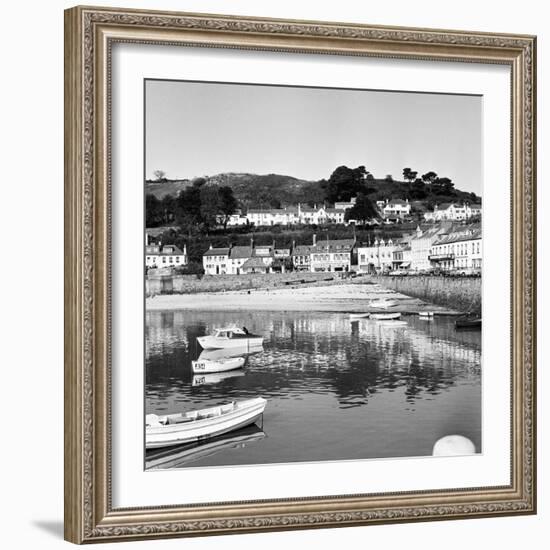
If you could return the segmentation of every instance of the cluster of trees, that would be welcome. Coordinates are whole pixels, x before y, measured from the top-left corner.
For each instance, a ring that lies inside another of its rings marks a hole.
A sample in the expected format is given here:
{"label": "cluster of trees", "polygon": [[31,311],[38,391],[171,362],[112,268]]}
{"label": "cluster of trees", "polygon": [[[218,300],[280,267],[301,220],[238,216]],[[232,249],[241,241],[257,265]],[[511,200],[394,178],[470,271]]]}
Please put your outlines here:
{"label": "cluster of trees", "polygon": [[234,213],[237,207],[237,202],[231,188],[227,186],[207,185],[205,178],[197,178],[193,183],[179,193],[177,197],[168,194],[160,200],[151,194],[146,195],[146,227],[153,227],[174,222],[184,232],[190,235],[199,230],[208,232],[219,224],[220,219],[225,228],[230,215]]}
{"label": "cluster of trees", "polygon": [[403,178],[408,182],[410,191],[410,198],[414,200],[421,200],[427,198],[429,194],[451,196],[455,193],[454,184],[450,178],[446,177],[439,177],[435,171],[428,171],[419,178],[417,171],[413,171],[410,167],[403,168]]}

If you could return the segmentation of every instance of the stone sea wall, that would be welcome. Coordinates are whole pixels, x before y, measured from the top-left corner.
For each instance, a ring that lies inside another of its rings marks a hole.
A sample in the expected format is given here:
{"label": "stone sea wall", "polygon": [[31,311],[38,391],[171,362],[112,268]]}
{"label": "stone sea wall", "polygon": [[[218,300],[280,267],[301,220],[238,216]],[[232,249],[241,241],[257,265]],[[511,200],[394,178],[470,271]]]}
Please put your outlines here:
{"label": "stone sea wall", "polygon": [[463,312],[481,313],[482,278],[421,276],[404,276],[398,277],[380,276],[370,279],[385,288],[393,290],[412,297]]}
{"label": "stone sea wall", "polygon": [[146,292],[147,296],[163,294],[186,294],[202,292],[217,292],[239,290],[281,288],[303,285],[321,285],[340,284],[344,281],[351,281],[351,274],[343,273],[320,273],[300,272],[263,274],[199,276],[195,275],[176,275],[164,270],[151,270],[146,278]]}

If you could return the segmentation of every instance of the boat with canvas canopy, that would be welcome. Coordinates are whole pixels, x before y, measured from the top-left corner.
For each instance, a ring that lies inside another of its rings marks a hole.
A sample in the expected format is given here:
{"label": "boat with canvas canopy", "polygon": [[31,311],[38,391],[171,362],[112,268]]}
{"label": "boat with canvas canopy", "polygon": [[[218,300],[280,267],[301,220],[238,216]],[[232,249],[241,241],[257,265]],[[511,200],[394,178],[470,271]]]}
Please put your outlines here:
{"label": "boat with canvas canopy", "polygon": [[197,340],[203,349],[207,350],[210,349],[242,348],[249,349],[263,345],[263,336],[252,334],[244,327],[240,328],[236,326],[216,328],[211,335],[197,337]]}

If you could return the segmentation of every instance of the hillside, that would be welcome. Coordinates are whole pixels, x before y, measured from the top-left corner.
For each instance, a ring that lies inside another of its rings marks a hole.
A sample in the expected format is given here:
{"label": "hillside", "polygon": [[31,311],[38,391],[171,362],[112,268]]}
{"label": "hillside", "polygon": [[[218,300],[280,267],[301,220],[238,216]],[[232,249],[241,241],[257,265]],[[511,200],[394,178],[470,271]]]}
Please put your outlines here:
{"label": "hillside", "polygon": [[[276,174],[261,175],[246,173],[224,173],[205,177],[207,184],[231,187],[238,201],[243,208],[260,207],[276,207],[309,202],[323,202],[324,194],[319,182],[303,180],[289,176]],[[155,195],[159,199],[169,194],[176,195],[183,189],[191,184],[192,180],[169,180],[165,182],[147,181],[145,187],[146,193]]]}
{"label": "hillside", "polygon": [[[243,209],[252,208],[282,207],[299,203],[322,204],[325,196],[321,182],[304,180],[285,175],[273,174],[261,175],[246,173],[223,173],[205,177],[207,184],[231,187],[237,200]],[[452,194],[444,194],[432,190],[429,186],[425,187],[425,196],[420,197],[416,196],[409,183],[401,181],[390,181],[383,179],[373,179],[365,181],[365,191],[369,197],[373,201],[395,198],[408,198],[412,201],[417,200],[430,210],[436,204],[455,201],[470,201],[481,202],[480,198],[470,193],[454,189]],[[192,180],[168,180],[164,182],[147,181],[145,185],[146,194],[151,194],[160,199],[167,195],[175,196],[183,189],[192,184]]]}

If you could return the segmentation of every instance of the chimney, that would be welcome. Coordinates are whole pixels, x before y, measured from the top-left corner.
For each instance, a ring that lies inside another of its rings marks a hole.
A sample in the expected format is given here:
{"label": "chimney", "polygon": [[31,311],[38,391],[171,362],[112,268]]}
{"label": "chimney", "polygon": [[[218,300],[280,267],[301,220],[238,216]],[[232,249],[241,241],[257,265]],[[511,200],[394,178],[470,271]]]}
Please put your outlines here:
{"label": "chimney", "polygon": [[312,240],[313,246],[316,246],[316,234],[313,234]]}
{"label": "chimney", "polygon": [[186,255],[187,255],[187,251],[186,244],[184,244],[183,249],[183,254]]}

